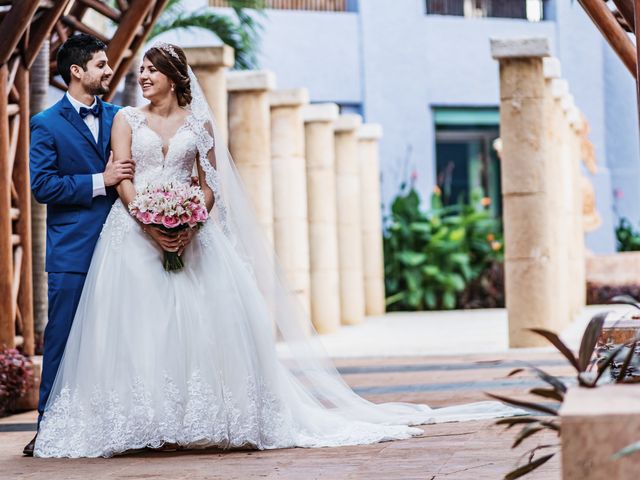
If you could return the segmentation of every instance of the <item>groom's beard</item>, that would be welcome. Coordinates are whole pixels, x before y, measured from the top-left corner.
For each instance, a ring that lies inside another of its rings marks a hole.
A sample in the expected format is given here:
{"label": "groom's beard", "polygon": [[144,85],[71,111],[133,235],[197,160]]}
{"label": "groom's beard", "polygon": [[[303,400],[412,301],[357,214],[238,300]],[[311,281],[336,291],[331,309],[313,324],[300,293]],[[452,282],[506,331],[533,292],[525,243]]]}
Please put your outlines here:
{"label": "groom's beard", "polygon": [[111,77],[104,77],[97,80],[87,85],[87,90],[89,94],[96,96],[103,95],[109,92],[109,86],[103,86],[103,82]]}

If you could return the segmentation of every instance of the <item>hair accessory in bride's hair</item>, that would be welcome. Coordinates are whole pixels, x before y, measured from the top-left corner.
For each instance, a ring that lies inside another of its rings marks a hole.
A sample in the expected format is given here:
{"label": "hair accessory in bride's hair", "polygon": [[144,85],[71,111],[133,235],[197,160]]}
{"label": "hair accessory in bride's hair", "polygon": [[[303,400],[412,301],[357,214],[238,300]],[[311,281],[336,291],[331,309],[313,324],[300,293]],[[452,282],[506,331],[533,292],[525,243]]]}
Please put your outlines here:
{"label": "hair accessory in bride's hair", "polygon": [[175,59],[180,60],[179,56],[172,45],[165,42],[157,42],[152,45],[152,47],[160,49],[168,53],[175,58]]}

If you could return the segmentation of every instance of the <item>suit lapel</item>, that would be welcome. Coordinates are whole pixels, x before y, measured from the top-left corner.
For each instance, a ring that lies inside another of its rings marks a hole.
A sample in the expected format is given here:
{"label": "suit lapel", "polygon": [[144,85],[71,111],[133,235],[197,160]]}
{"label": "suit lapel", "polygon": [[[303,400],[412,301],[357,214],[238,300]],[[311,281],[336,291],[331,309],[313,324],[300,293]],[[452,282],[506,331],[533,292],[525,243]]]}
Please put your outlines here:
{"label": "suit lapel", "polygon": [[[99,154],[102,160],[104,155],[104,150],[101,152],[99,147],[94,138],[91,132],[78,113],[69,101],[65,94],[61,102],[61,114],[92,146]],[[102,122],[101,120],[99,139],[100,141],[102,134]]]}
{"label": "suit lapel", "polygon": [[101,103],[101,112],[99,126],[99,135],[98,139],[101,153],[106,161],[108,157],[108,153],[106,149],[110,139],[110,134],[111,127],[113,120],[113,116],[107,113],[104,102],[98,98],[97,102]]}

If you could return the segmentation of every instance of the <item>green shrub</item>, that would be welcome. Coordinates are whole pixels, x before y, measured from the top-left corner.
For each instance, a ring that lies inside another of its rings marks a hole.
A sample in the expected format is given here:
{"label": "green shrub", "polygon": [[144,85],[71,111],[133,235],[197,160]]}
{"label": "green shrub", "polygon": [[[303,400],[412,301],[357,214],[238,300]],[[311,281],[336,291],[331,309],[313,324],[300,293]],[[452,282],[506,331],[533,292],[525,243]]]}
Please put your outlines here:
{"label": "green shrub", "polygon": [[432,194],[430,211],[420,210],[420,198],[412,187],[404,187],[393,202],[390,215],[385,219],[384,252],[385,260],[385,281],[388,310],[455,309],[458,305],[458,298],[470,283],[477,279],[495,263],[501,263],[503,259],[503,243],[499,220],[492,217],[488,209],[489,200],[478,192],[473,192],[469,203],[443,207],[438,189]]}
{"label": "green shrub", "polygon": [[622,217],[619,222],[618,226],[616,227],[617,249],[619,251],[640,251],[640,231],[634,230],[634,227],[628,219]]}

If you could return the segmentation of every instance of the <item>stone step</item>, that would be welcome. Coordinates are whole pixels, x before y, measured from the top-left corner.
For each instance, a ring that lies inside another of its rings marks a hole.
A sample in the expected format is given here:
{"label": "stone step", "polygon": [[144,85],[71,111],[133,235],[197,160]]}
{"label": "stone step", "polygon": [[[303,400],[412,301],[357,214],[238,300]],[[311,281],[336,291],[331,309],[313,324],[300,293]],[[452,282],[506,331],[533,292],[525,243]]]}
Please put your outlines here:
{"label": "stone step", "polygon": [[640,469],[640,454],[635,454],[615,460],[611,457],[623,448],[640,440],[640,385],[605,385],[594,389],[578,387],[570,388],[560,411],[562,426],[561,444],[562,452],[562,478],[570,480],[574,479],[587,480],[637,480]]}

